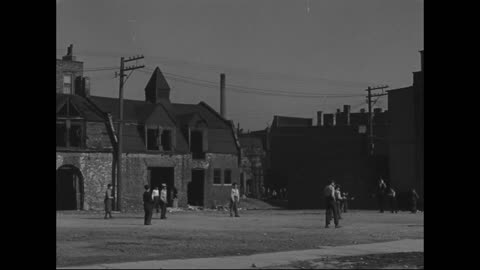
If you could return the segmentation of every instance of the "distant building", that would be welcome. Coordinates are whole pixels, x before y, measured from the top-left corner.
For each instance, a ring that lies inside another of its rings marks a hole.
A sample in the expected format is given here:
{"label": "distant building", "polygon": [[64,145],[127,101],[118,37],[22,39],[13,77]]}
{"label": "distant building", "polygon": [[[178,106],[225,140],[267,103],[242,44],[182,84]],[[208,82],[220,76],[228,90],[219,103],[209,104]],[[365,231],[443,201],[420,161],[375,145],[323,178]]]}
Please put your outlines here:
{"label": "distant building", "polygon": [[278,190],[286,188],[289,208],[324,208],[321,192],[329,179],[335,179],[345,190],[357,198],[352,206],[358,208],[375,208],[375,202],[371,197],[379,176],[388,176],[387,147],[386,141],[388,124],[388,112],[383,112],[380,108],[374,111],[375,156],[370,156],[368,150],[368,136],[365,129],[368,122],[368,114],[363,111],[356,113],[350,113],[350,106],[345,105],[343,112],[338,109],[336,113],[322,115],[322,111],[317,113],[317,126],[312,125],[312,119],[280,116],[274,116],[271,128],[264,131],[258,131],[253,134],[264,134],[267,160],[266,164],[265,184],[268,188]]}
{"label": "distant building", "polygon": [[264,184],[264,177],[266,152],[265,152],[263,143],[261,138],[252,134],[240,134],[239,138],[241,149],[241,178],[240,191],[248,197],[261,198]]}
{"label": "distant building", "polygon": [[[129,211],[142,209],[141,195],[145,184],[149,184],[154,187],[166,183],[169,190],[168,197],[172,196],[172,187],[176,188],[178,192],[179,206],[194,205],[208,207],[229,203],[230,187],[233,182],[239,182],[239,158],[240,146],[231,122],[223,118],[204,101],[197,104],[179,104],[170,102],[170,88],[160,69],[156,68],[145,88],[145,101],[124,99],[124,115],[122,172],[122,210]],[[116,181],[116,160],[119,100],[114,98],[91,96],[88,85],[83,82],[82,72],[83,64],[74,60],[70,46],[68,55],[57,63],[57,210],[82,209],[102,209],[106,185]],[[69,83],[73,80],[79,82],[77,87],[70,88]],[[64,79],[71,75],[72,80]]]}
{"label": "distant building", "polygon": [[424,52],[420,50],[421,58],[421,70],[413,73],[413,85],[408,87],[401,88],[388,91],[388,105],[390,113],[390,122],[391,122],[388,142],[390,157],[389,168],[390,166],[390,180],[398,189],[406,191],[411,188],[416,188],[417,192],[421,198],[419,207],[423,207],[424,182]]}

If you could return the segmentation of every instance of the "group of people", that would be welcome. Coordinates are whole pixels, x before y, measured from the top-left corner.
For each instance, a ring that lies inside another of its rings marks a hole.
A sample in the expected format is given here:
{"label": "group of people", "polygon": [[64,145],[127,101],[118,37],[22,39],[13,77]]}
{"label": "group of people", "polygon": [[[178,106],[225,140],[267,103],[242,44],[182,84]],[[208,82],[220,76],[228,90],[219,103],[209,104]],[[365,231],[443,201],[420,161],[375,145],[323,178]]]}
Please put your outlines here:
{"label": "group of people", "polygon": [[344,192],[342,194],[340,185],[335,184],[335,180],[330,180],[328,185],[324,189],[324,194],[326,202],[326,223],[325,228],[329,228],[332,218],[334,219],[335,228],[340,228],[339,221],[342,217],[341,216],[341,212],[346,213],[348,208],[348,201],[354,198],[349,197],[348,193]]}
{"label": "group of people", "polygon": [[[388,202],[391,213],[398,213],[398,209],[397,200],[398,194],[390,183],[386,183],[382,178],[380,178],[377,187],[377,197],[379,208],[379,210],[382,214],[384,211],[384,206],[386,201]],[[417,203],[419,196],[414,188],[411,188],[408,193],[408,207],[412,213],[417,213]]]}
{"label": "group of people", "polygon": [[[168,202],[167,197],[167,186],[163,183],[160,191],[158,187],[153,187],[153,191],[149,185],[144,186],[145,190],[143,196],[144,210],[145,214],[144,219],[144,225],[151,225],[151,221],[153,216],[153,210],[156,209],[156,214],[160,213],[160,219],[166,219],[167,206]],[[173,186],[172,190],[174,191],[172,200],[176,200],[176,195],[175,188]]]}

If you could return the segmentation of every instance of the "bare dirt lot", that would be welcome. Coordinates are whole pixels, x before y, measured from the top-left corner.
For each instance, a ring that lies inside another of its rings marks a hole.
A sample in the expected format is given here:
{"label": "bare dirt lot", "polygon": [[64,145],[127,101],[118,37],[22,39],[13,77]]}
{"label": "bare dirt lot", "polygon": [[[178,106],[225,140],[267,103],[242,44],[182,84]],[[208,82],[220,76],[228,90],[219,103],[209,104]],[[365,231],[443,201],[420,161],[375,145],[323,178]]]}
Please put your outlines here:
{"label": "bare dirt lot", "polygon": [[332,228],[324,229],[325,210],[249,210],[240,212],[241,218],[230,218],[227,211],[194,211],[176,212],[168,214],[166,220],[160,220],[155,216],[151,226],[143,226],[143,213],[117,214],[110,220],[103,220],[103,213],[67,213],[57,212],[57,266],[68,266],[133,261],[245,255],[257,253],[318,248],[324,246],[349,245],[397,240],[402,239],[424,239],[423,214],[411,214],[407,212],[401,212],[397,214],[385,213],[381,214],[375,211],[352,211],[343,214],[341,222],[342,228],[336,229]]}

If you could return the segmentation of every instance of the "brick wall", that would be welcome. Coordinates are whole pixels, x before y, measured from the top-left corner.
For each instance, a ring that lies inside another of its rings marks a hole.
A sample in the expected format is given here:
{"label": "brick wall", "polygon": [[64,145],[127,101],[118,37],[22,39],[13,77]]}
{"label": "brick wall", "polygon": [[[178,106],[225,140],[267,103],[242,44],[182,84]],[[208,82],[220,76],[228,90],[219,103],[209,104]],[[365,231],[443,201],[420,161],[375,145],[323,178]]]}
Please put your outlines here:
{"label": "brick wall", "polygon": [[79,169],[82,175],[84,187],[84,201],[83,210],[101,210],[105,208],[103,202],[107,184],[111,183],[112,163],[112,153],[86,153],[64,152],[56,152],[56,169],[64,165],[72,165]]}
{"label": "brick wall", "polygon": [[75,92],[75,79],[80,76],[83,76],[83,62],[75,61],[66,61],[57,59],[56,62],[56,93],[63,93],[63,73],[67,72],[73,74],[72,78],[73,92],[74,94]]}

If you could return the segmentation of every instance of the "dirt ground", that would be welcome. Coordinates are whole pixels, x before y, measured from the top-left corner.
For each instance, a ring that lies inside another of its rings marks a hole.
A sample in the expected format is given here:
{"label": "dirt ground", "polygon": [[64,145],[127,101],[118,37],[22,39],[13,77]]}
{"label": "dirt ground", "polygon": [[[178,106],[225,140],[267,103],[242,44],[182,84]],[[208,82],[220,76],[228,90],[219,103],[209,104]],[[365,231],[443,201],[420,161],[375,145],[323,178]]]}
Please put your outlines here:
{"label": "dirt ground", "polygon": [[324,246],[350,245],[406,239],[423,239],[424,234],[423,219],[424,215],[401,212],[397,214],[385,213],[381,214],[375,211],[352,211],[343,214],[341,222],[342,228],[336,229],[332,227],[325,229],[325,210],[245,210],[240,212],[241,218],[230,218],[228,212],[220,211],[189,211],[169,213],[166,220],[160,220],[155,215],[151,226],[143,226],[143,213],[117,214],[110,220],[103,220],[103,213],[67,213],[57,212],[57,266],[69,266],[134,261],[226,256],[237,255],[247,255],[258,253],[318,248]]}

